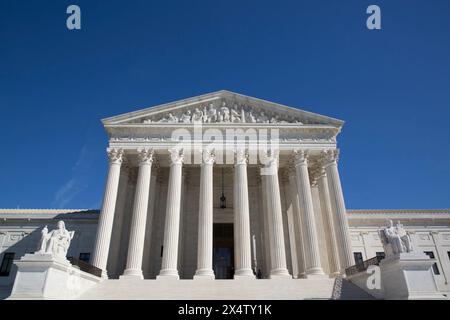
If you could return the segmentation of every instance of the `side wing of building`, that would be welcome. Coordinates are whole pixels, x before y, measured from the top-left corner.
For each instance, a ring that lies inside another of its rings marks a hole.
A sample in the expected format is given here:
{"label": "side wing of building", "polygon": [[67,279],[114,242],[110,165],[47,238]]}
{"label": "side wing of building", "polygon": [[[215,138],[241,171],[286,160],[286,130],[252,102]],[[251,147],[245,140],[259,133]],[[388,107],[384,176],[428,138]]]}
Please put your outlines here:
{"label": "side wing of building", "polygon": [[[387,219],[401,222],[410,235],[415,248],[426,253],[432,258],[436,259],[436,263],[433,268],[434,275],[440,290],[445,291],[450,291],[449,279],[450,275],[450,210],[348,210],[350,233],[355,262],[362,261],[384,254],[383,249],[378,233],[379,228],[385,225]],[[75,235],[67,255],[88,262],[94,246],[99,210],[68,210],[22,209],[0,209],[0,293],[8,291],[14,282],[15,272],[13,261],[21,258],[24,254],[36,251],[42,229],[46,224],[49,229],[54,229],[58,220],[64,220],[68,230],[75,230]]]}

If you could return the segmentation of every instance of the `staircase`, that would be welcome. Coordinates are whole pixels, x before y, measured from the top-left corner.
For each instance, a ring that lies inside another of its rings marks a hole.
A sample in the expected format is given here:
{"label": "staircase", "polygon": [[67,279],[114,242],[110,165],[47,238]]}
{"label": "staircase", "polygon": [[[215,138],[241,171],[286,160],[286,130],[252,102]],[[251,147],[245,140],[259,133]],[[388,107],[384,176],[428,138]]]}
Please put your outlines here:
{"label": "staircase", "polygon": [[358,287],[343,279],[315,278],[313,279],[275,279],[245,280],[148,280],[132,279],[104,280],[78,298],[84,300],[125,300],[129,299],[140,300],[218,300],[290,300],[313,299],[374,299]]}

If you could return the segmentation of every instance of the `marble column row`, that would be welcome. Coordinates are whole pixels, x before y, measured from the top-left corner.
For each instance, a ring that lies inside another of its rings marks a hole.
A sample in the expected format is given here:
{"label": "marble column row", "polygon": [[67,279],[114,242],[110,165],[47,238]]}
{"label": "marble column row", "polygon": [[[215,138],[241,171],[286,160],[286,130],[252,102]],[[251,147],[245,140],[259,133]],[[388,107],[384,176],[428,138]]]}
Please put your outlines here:
{"label": "marble column row", "polygon": [[[324,276],[320,258],[319,245],[308,168],[308,153],[304,150],[293,151],[294,174],[290,178],[290,192],[294,210],[295,231],[299,233],[298,238],[302,242],[297,244],[298,273],[302,276]],[[348,231],[348,225],[337,165],[337,150],[324,151],[321,164],[322,168],[319,183],[321,207],[326,217],[326,231],[334,241],[331,250],[331,268],[333,273],[339,273],[344,268],[353,264],[353,260]],[[278,155],[271,156],[261,169],[264,204],[268,226],[270,261],[269,278],[291,277],[287,269],[279,182],[278,177]],[[183,152],[179,149],[170,149],[170,166],[164,232],[162,265],[157,279],[179,279],[178,268],[178,257],[182,182]],[[234,190],[235,278],[254,278],[252,264],[247,172],[247,155],[245,149],[235,151]],[[152,149],[138,149],[139,168],[132,216],[126,268],[122,277],[134,277],[143,278],[142,266],[151,174],[154,153]],[[194,279],[214,279],[213,259],[213,166],[215,161],[214,150],[202,150],[202,158],[200,178],[197,265]],[[99,220],[96,242],[91,263],[102,270],[102,276],[107,277],[106,267],[111,237],[123,152],[118,149],[107,149],[110,162],[104,198]]]}
{"label": "marble column row", "polygon": [[319,201],[324,223],[324,232],[327,240],[330,276],[336,276],[343,273],[344,269],[354,264],[350,241],[348,224],[341,184],[337,167],[338,150],[324,150],[315,165],[318,172],[314,172],[315,177],[310,177],[308,152],[304,150],[295,150],[292,160],[292,167],[288,171],[289,183],[291,191],[290,195],[294,214],[295,229],[300,242],[297,241],[296,246],[297,265],[298,273],[295,277],[304,278],[324,275],[320,252],[318,229],[315,216],[311,188],[311,179],[319,190]]}
{"label": "marble column row", "polygon": [[[152,164],[154,157],[153,149],[138,149],[139,168],[132,215],[126,267],[122,277],[130,277],[143,278],[142,268],[146,227]],[[180,279],[177,266],[178,260],[182,179],[182,169],[184,157],[182,150],[174,148],[169,150],[170,158],[170,168],[164,231],[162,266],[157,279]],[[197,268],[194,279],[215,279],[212,266],[213,254],[213,174],[214,150],[202,150],[199,209],[198,248]],[[235,197],[235,235],[237,245],[235,249],[235,278],[254,278],[253,271],[251,267],[251,245],[247,174],[247,155],[245,150],[236,150],[236,158],[234,191]],[[119,149],[108,149],[108,155],[110,162],[102,208],[100,215],[96,241],[91,262],[95,266],[102,270],[102,277],[108,277],[106,269],[113,225],[121,166],[123,159],[123,151]]]}

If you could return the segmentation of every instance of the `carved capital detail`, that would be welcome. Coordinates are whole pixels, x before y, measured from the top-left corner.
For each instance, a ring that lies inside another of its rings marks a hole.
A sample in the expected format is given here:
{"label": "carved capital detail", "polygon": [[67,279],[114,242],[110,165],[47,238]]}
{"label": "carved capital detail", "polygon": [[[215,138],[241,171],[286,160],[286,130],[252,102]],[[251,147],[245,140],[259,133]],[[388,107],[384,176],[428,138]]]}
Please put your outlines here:
{"label": "carved capital detail", "polygon": [[154,159],[154,151],[153,149],[145,148],[143,149],[138,149],[137,151],[138,153],[139,165],[148,164],[150,164],[151,165]]}
{"label": "carved capital detail", "polygon": [[303,165],[307,165],[308,158],[309,156],[307,151],[303,149],[293,150],[293,155],[294,165],[296,166]]}
{"label": "carved capital detail", "polygon": [[180,165],[183,163],[184,159],[184,154],[183,149],[177,148],[171,148],[169,149],[171,165]]}
{"label": "carved capital detail", "polygon": [[339,158],[339,149],[329,149],[331,150],[326,150],[322,152],[323,157],[322,160],[323,165],[326,166],[330,165],[330,164],[338,162]]}
{"label": "carved capital detail", "polygon": [[109,160],[110,164],[122,164],[123,160],[124,160],[123,151],[122,149],[112,148],[107,148],[107,153]]}
{"label": "carved capital detail", "polygon": [[248,161],[248,153],[246,149],[242,148],[238,148],[235,152],[235,165],[246,165]]}
{"label": "carved capital detail", "polygon": [[204,149],[199,151],[202,155],[202,163],[205,164],[209,165],[213,165],[215,161],[215,150],[213,149]]}
{"label": "carved capital detail", "polygon": [[264,167],[278,166],[279,156],[279,150],[267,150],[269,151],[265,152],[265,156],[264,159],[261,159],[262,165]]}

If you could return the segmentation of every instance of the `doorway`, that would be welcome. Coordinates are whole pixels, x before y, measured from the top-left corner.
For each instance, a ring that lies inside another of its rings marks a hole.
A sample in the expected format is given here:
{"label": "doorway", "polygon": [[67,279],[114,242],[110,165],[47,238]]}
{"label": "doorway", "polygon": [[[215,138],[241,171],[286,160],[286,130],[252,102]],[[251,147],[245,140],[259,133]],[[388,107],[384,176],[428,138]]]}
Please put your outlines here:
{"label": "doorway", "polygon": [[213,226],[213,267],[215,274],[215,279],[233,279],[234,273],[234,242],[233,223],[215,223]]}

